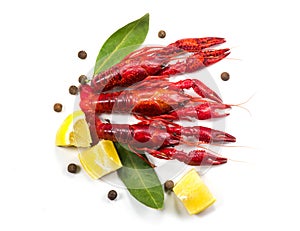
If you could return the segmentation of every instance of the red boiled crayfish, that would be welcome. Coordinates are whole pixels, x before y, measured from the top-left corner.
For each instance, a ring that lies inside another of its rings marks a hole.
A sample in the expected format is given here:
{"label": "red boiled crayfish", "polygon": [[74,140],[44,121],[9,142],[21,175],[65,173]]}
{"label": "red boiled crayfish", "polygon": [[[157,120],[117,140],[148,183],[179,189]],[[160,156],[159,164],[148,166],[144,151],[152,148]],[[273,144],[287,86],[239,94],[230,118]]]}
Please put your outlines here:
{"label": "red boiled crayfish", "polygon": [[[172,147],[182,144],[194,145],[225,142],[234,142],[237,140],[231,135],[224,132],[200,126],[185,127],[175,124],[172,125],[159,122],[159,121],[152,122],[148,121],[144,121],[140,123],[132,125],[122,124],[118,124],[102,123],[98,117],[96,117],[93,124],[97,135],[99,139],[105,139],[121,143],[122,144],[127,144],[136,154],[140,156],[138,152],[141,151],[147,152],[155,157],[168,160],[171,159],[176,159],[190,165],[219,165],[227,162],[227,159],[214,154],[204,149],[198,150],[194,150],[188,153],[178,150]],[[193,143],[184,139],[184,137],[196,139],[197,141]]]}
{"label": "red boiled crayfish", "polygon": [[[204,149],[191,151],[187,153],[173,148],[181,144],[198,146],[202,144],[226,142],[235,142],[236,138],[227,133],[220,131],[200,126],[183,127],[171,121],[182,119],[188,120],[192,118],[200,119],[206,119],[227,116],[228,114],[222,111],[232,106],[223,104],[221,98],[212,90],[197,79],[187,79],[176,82],[170,82],[166,79],[172,75],[193,72],[213,64],[225,58],[229,53],[229,49],[212,50],[207,48],[226,42],[223,38],[208,37],[206,38],[183,39],[164,47],[145,47],[134,51],[113,67],[94,76],[91,82],[91,86],[87,85],[81,86],[80,91],[81,100],[80,107],[85,112],[94,144],[99,139],[106,139],[128,145],[130,149],[142,158],[138,151],[146,152],[160,159],[176,159],[190,165],[216,165],[226,163],[227,159]],[[103,113],[130,113],[143,121],[134,125],[102,123],[97,115]],[[199,97],[193,97],[182,90],[192,88]],[[119,88],[124,90],[111,92],[106,91]],[[197,139],[190,143],[189,139]]]}
{"label": "red boiled crayfish", "polygon": [[225,42],[225,38],[209,37],[204,38],[199,38],[181,39],[165,47],[145,47],[133,52],[126,57],[119,63],[105,71],[102,72],[94,76],[91,82],[91,86],[95,92],[102,92],[110,90],[117,87],[122,88],[127,87],[144,79],[149,76],[161,76],[163,77],[177,74],[190,73],[213,64],[223,59],[230,53],[228,48],[216,50],[212,49],[206,49],[208,48]]}
{"label": "red boiled crayfish", "polygon": [[[86,112],[91,111],[97,114],[106,113],[128,113],[132,114],[138,118],[142,117],[147,118],[152,117],[156,119],[173,120],[183,119],[188,120],[193,118],[201,120],[206,119],[223,117],[229,115],[221,110],[229,109],[230,105],[223,104],[219,102],[214,102],[203,99],[205,97],[211,100],[221,101],[221,98],[214,92],[197,79],[187,79],[176,82],[170,82],[162,80],[158,82],[149,77],[133,88],[129,88],[124,91],[114,92],[107,92],[99,94],[93,93],[92,88],[88,85],[83,85],[80,89],[81,93],[80,95],[81,99],[80,106],[82,110]],[[182,90],[188,88],[193,88],[195,92],[203,98],[195,97],[185,94]]]}

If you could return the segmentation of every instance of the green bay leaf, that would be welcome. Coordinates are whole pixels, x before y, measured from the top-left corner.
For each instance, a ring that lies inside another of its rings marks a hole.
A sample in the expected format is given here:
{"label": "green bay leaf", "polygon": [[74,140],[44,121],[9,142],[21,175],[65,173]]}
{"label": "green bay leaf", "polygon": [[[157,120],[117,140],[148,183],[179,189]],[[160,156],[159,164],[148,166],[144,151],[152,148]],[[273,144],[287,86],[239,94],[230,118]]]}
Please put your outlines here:
{"label": "green bay leaf", "polygon": [[[118,174],[120,178],[123,182],[132,196],[140,202],[149,207],[156,209],[162,209],[164,202],[164,194],[162,186],[160,181],[154,169],[147,164],[144,160],[140,158],[134,153],[125,148],[119,143],[114,143],[123,166],[122,168],[118,170]],[[145,155],[142,156],[147,159]]]}
{"label": "green bay leaf", "polygon": [[119,62],[128,54],[133,51],[141,45],[144,41],[147,35],[149,27],[149,14],[147,13],[142,17],[126,25],[118,30],[114,33],[106,40],[101,49],[96,60],[96,62],[94,70],[94,74],[97,74],[104,70],[105,70]]}

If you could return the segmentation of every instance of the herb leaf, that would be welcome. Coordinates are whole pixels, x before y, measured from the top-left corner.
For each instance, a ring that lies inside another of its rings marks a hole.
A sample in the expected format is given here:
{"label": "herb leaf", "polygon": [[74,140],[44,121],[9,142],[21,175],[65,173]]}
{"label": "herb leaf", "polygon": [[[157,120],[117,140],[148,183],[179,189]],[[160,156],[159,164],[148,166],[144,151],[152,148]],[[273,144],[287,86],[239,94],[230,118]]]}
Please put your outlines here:
{"label": "herb leaf", "polygon": [[118,30],[109,37],[103,45],[97,57],[95,66],[94,70],[94,74],[97,74],[121,61],[124,57],[137,48],[143,43],[147,35],[149,27],[149,15],[147,12],[143,17],[128,24]]}
{"label": "herb leaf", "polygon": [[[145,161],[140,158],[135,154],[127,149],[125,149],[120,143],[114,143],[123,166],[122,168],[118,170],[118,174],[120,178],[126,186],[131,195],[139,201],[145,205],[152,208],[159,209],[163,207],[164,199],[164,195],[162,186],[156,174],[154,169],[148,165]],[[145,158],[147,156],[143,155]]]}

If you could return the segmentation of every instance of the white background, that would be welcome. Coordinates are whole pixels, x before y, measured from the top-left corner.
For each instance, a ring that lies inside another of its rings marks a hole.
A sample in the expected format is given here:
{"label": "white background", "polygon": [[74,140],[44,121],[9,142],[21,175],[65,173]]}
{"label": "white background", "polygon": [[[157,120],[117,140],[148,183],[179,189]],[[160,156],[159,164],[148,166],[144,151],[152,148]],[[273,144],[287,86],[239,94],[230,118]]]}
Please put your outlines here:
{"label": "white background", "polygon": [[[299,139],[298,92],[300,40],[297,23],[300,19],[296,1],[196,1],[188,0],[180,1],[134,0],[118,1],[27,1],[0,2],[1,34],[0,38],[1,82],[1,119],[0,214],[0,230],[101,230],[108,226],[112,230],[128,227],[133,230],[164,228],[215,230],[246,230],[279,228],[289,230],[299,230],[298,211],[300,205],[298,184],[299,180]],[[126,190],[116,188],[120,195],[117,201],[109,202],[106,197],[107,192],[114,187],[104,182],[90,180],[83,171],[76,175],[67,174],[66,167],[70,160],[78,163],[76,155],[72,151],[63,151],[54,147],[55,132],[62,121],[73,110],[74,96],[68,95],[68,86],[77,83],[78,76],[87,73],[93,65],[100,48],[109,35],[122,26],[150,12],[150,29],[145,44],[167,44],[181,38],[212,36],[224,37],[228,41],[224,46],[232,48],[230,57],[208,69],[222,93],[224,101],[230,103],[240,103],[255,95],[245,106],[250,110],[251,114],[239,108],[234,108],[226,121],[226,131],[238,137],[237,145],[248,147],[223,148],[223,154],[232,159],[227,164],[213,168],[202,177],[218,200],[212,207],[198,216],[189,216],[184,209],[173,196],[166,196],[165,208],[160,211],[149,209],[132,199]],[[60,102],[66,107],[62,113],[55,113],[52,108],[55,102]],[[77,59],[77,51],[84,49],[89,54],[86,60]],[[222,71],[229,71],[231,79],[224,83],[219,76]],[[158,39],[157,32],[163,28],[167,33],[166,39]]]}

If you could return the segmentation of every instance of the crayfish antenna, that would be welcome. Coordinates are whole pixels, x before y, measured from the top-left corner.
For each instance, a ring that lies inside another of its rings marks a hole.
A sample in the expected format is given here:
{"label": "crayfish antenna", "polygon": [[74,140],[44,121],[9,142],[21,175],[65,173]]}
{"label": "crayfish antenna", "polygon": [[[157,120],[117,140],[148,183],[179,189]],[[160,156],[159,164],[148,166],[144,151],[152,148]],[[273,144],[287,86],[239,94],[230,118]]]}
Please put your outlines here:
{"label": "crayfish antenna", "polygon": [[233,107],[235,106],[243,109],[247,111],[250,116],[252,117],[252,115],[250,111],[250,110],[243,106],[241,106],[247,103],[254,97],[256,93],[255,93],[248,98],[248,99],[241,103],[237,104],[228,104],[228,105]]}
{"label": "crayfish antenna", "polygon": [[[229,60],[242,61],[242,59],[240,58],[236,58],[230,57],[226,56],[228,57],[223,58]],[[239,47],[237,46],[233,46],[226,49],[229,49],[227,50],[231,52],[232,51],[237,48]],[[214,48],[211,48],[207,50],[213,51],[214,50],[218,50]]]}
{"label": "crayfish antenna", "polygon": [[249,162],[241,160],[234,159],[226,157],[227,159],[233,162],[236,162],[246,164],[251,164]]}
{"label": "crayfish antenna", "polygon": [[218,146],[228,148],[244,148],[253,149],[257,149],[255,148],[250,146],[240,145],[231,145],[216,143],[210,143],[210,145],[214,146]]}

